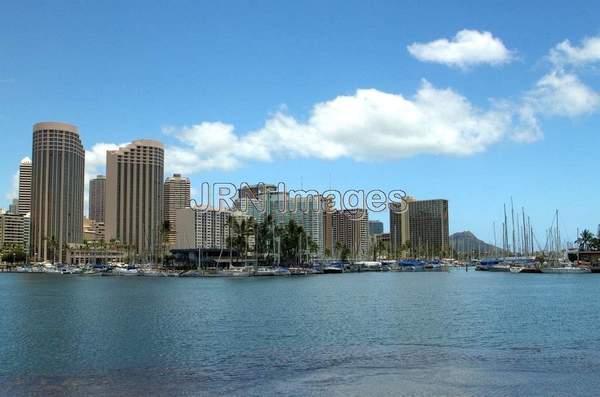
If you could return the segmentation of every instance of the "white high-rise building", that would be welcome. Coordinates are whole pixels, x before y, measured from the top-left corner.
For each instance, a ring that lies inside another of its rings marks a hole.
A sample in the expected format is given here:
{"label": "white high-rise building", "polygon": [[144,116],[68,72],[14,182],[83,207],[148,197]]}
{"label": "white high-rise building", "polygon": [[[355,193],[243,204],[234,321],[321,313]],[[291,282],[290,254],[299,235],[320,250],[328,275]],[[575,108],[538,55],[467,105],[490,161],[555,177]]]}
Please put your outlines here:
{"label": "white high-rise building", "polygon": [[31,203],[32,181],[32,160],[28,157],[26,157],[21,160],[19,170],[18,207],[18,211],[17,211],[19,215],[25,215],[31,212]]}
{"label": "white high-rise building", "polygon": [[227,210],[215,209],[185,208],[176,210],[176,248],[182,249],[195,248],[203,248],[224,249],[228,247],[228,238],[230,234],[229,223],[231,212]]}

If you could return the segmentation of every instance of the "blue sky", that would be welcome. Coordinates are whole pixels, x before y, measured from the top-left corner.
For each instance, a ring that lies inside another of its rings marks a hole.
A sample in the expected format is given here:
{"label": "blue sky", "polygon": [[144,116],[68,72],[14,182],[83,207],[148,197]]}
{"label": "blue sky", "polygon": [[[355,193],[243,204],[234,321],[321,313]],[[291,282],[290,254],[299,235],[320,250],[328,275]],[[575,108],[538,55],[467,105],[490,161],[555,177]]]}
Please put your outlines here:
{"label": "blue sky", "polygon": [[[161,140],[169,147],[169,171],[182,171],[197,187],[202,182],[286,182],[290,187],[350,189],[403,189],[417,198],[447,198],[450,203],[451,231],[471,230],[490,242],[493,222],[501,223],[502,205],[513,197],[518,207],[525,206],[540,237],[551,222],[555,208],[561,211],[563,233],[574,240],[577,228],[595,228],[600,221],[599,186],[593,175],[600,141],[597,94],[600,59],[592,42],[582,40],[600,36],[599,6],[591,2],[426,2],[361,2],[348,0],[287,2],[266,1],[206,2],[14,2],[5,4],[0,19],[0,126],[3,158],[0,175],[1,205],[7,206],[19,160],[31,152],[31,127],[37,121],[56,120],[78,124],[86,150],[99,143],[122,144],[141,137]],[[502,48],[466,49],[457,34],[465,29],[485,45],[502,44]],[[88,172],[102,171],[102,147],[96,146]],[[447,138],[446,128],[457,128],[458,138]],[[388,222],[386,213],[370,216]],[[558,58],[548,58],[553,48]],[[569,46],[556,47],[568,39]]]}

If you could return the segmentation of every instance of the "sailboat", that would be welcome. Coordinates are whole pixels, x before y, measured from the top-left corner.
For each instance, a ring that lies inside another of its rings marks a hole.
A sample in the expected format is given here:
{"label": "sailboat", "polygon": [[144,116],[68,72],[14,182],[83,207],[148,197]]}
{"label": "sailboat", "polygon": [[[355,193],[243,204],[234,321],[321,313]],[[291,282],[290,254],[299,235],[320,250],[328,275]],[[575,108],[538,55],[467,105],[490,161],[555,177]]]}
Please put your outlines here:
{"label": "sailboat", "polygon": [[559,221],[558,210],[556,210],[555,217],[556,229],[551,228],[548,235],[549,241],[553,247],[553,255],[548,262],[547,261],[541,269],[541,273],[558,274],[571,274],[590,273],[591,269],[588,267],[573,266],[569,261],[560,257],[561,247],[559,225]]}

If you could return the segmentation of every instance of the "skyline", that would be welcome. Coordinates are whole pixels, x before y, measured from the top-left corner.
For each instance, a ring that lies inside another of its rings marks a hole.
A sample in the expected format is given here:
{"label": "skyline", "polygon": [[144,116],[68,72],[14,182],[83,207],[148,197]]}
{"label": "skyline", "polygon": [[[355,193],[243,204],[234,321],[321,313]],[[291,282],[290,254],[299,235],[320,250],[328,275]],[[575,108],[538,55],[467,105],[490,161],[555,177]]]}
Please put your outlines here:
{"label": "skyline", "polygon": [[[499,228],[503,204],[514,198],[517,209],[524,205],[539,236],[549,226],[555,207],[560,209],[567,238],[574,239],[577,227],[595,229],[600,213],[593,199],[599,192],[581,169],[593,163],[599,125],[597,67],[600,57],[597,42],[585,38],[599,37],[592,4],[577,14],[577,23],[568,23],[574,10],[525,5],[519,14],[472,4],[476,22],[463,10],[440,5],[440,13],[452,11],[452,21],[440,21],[434,30],[416,26],[425,12],[414,5],[379,4],[361,21],[359,3],[336,8],[333,2],[316,11],[308,5],[245,4],[230,13],[227,26],[218,26],[219,5],[178,5],[169,10],[150,9],[132,23],[133,2],[103,28],[99,25],[108,8],[92,4],[85,12],[71,4],[64,24],[20,33],[13,42],[0,41],[0,128],[11,147],[0,173],[3,188],[2,207],[7,207],[10,187],[21,158],[31,155],[31,125],[41,120],[58,120],[78,125],[86,152],[86,190],[89,177],[104,173],[105,150],[138,139],[158,139],[167,145],[165,176],[178,172],[191,178],[193,188],[203,182],[285,183],[296,189],[401,189],[419,199],[448,198],[450,209],[450,232],[471,230],[480,238],[491,242],[492,221]],[[36,53],[42,60],[60,51],[63,64],[34,68],[26,54]],[[27,11],[32,24],[45,13],[60,17],[65,10],[60,7]],[[443,134],[409,121],[413,115],[437,123]],[[10,5],[12,18],[1,30],[18,26],[20,5]],[[283,23],[278,17],[297,13],[307,16],[311,9],[313,18]],[[127,43],[115,41],[124,31],[132,41]],[[380,132],[376,138],[363,138],[374,129]],[[361,115],[362,120],[348,120],[347,114]],[[394,18],[410,22],[397,28]],[[388,215],[375,218],[389,226]],[[194,24],[193,16],[201,16],[204,24]],[[200,42],[201,54],[191,51]],[[448,139],[447,130],[458,131]],[[310,31],[301,30],[310,21]],[[560,18],[561,25],[549,23]],[[295,139],[301,133],[309,138]]]}

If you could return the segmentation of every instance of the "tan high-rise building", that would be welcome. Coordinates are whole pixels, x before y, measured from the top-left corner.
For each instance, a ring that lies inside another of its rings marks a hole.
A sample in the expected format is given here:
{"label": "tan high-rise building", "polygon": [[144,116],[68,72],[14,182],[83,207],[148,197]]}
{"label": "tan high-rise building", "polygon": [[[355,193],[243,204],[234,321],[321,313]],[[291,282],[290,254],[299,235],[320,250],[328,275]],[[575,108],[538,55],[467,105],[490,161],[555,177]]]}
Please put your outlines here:
{"label": "tan high-rise building", "polygon": [[98,175],[95,179],[91,179],[89,183],[89,219],[96,222],[100,222],[104,223],[105,213],[105,192],[106,178],[102,175]]}
{"label": "tan high-rise building", "polygon": [[137,140],[128,145],[117,150],[107,152],[107,169],[105,193],[105,241],[115,240],[127,245],[144,259],[157,259],[160,253],[162,245],[163,197],[164,165],[164,147],[162,143],[152,140]]}
{"label": "tan high-rise building", "polygon": [[35,260],[63,260],[65,256],[65,248],[68,243],[81,243],[83,239],[84,172],[85,154],[79,135],[77,127],[69,124],[52,122],[44,122],[33,125],[33,145],[31,199],[31,251]]}
{"label": "tan high-rise building", "polygon": [[399,257],[403,249],[409,251],[413,255],[441,256],[449,249],[448,201],[443,199],[431,200],[416,200],[408,196],[403,203],[390,204],[390,233],[391,253],[393,257]]}
{"label": "tan high-rise building", "polygon": [[408,197],[401,202],[389,204],[390,218],[390,256],[394,258],[400,257],[402,251],[406,249],[410,239],[409,231],[408,204],[415,199]]}
{"label": "tan high-rise building", "polygon": [[[332,215],[332,232],[333,236],[332,241],[335,252],[340,245],[349,249],[352,257],[356,258],[365,257],[368,253],[369,240],[368,236],[368,212],[364,209],[345,209],[343,210],[336,210]],[[339,251],[334,254],[339,255]]]}
{"label": "tan high-rise building", "polygon": [[409,202],[409,231],[412,250],[419,255],[436,256],[442,256],[447,253],[449,246],[448,201],[444,199],[436,199],[432,200],[420,200]]}
{"label": "tan high-rise building", "polygon": [[181,176],[181,174],[175,174],[171,177],[168,177],[164,183],[164,217],[166,234],[166,241],[169,247],[170,248],[174,248],[177,240],[176,215],[176,211],[179,209],[190,207],[190,179]]}
{"label": "tan high-rise building", "polygon": [[28,157],[26,157],[21,160],[19,170],[19,185],[18,192],[19,196],[18,201],[18,215],[25,215],[31,212],[31,203],[32,181],[32,160]]}

